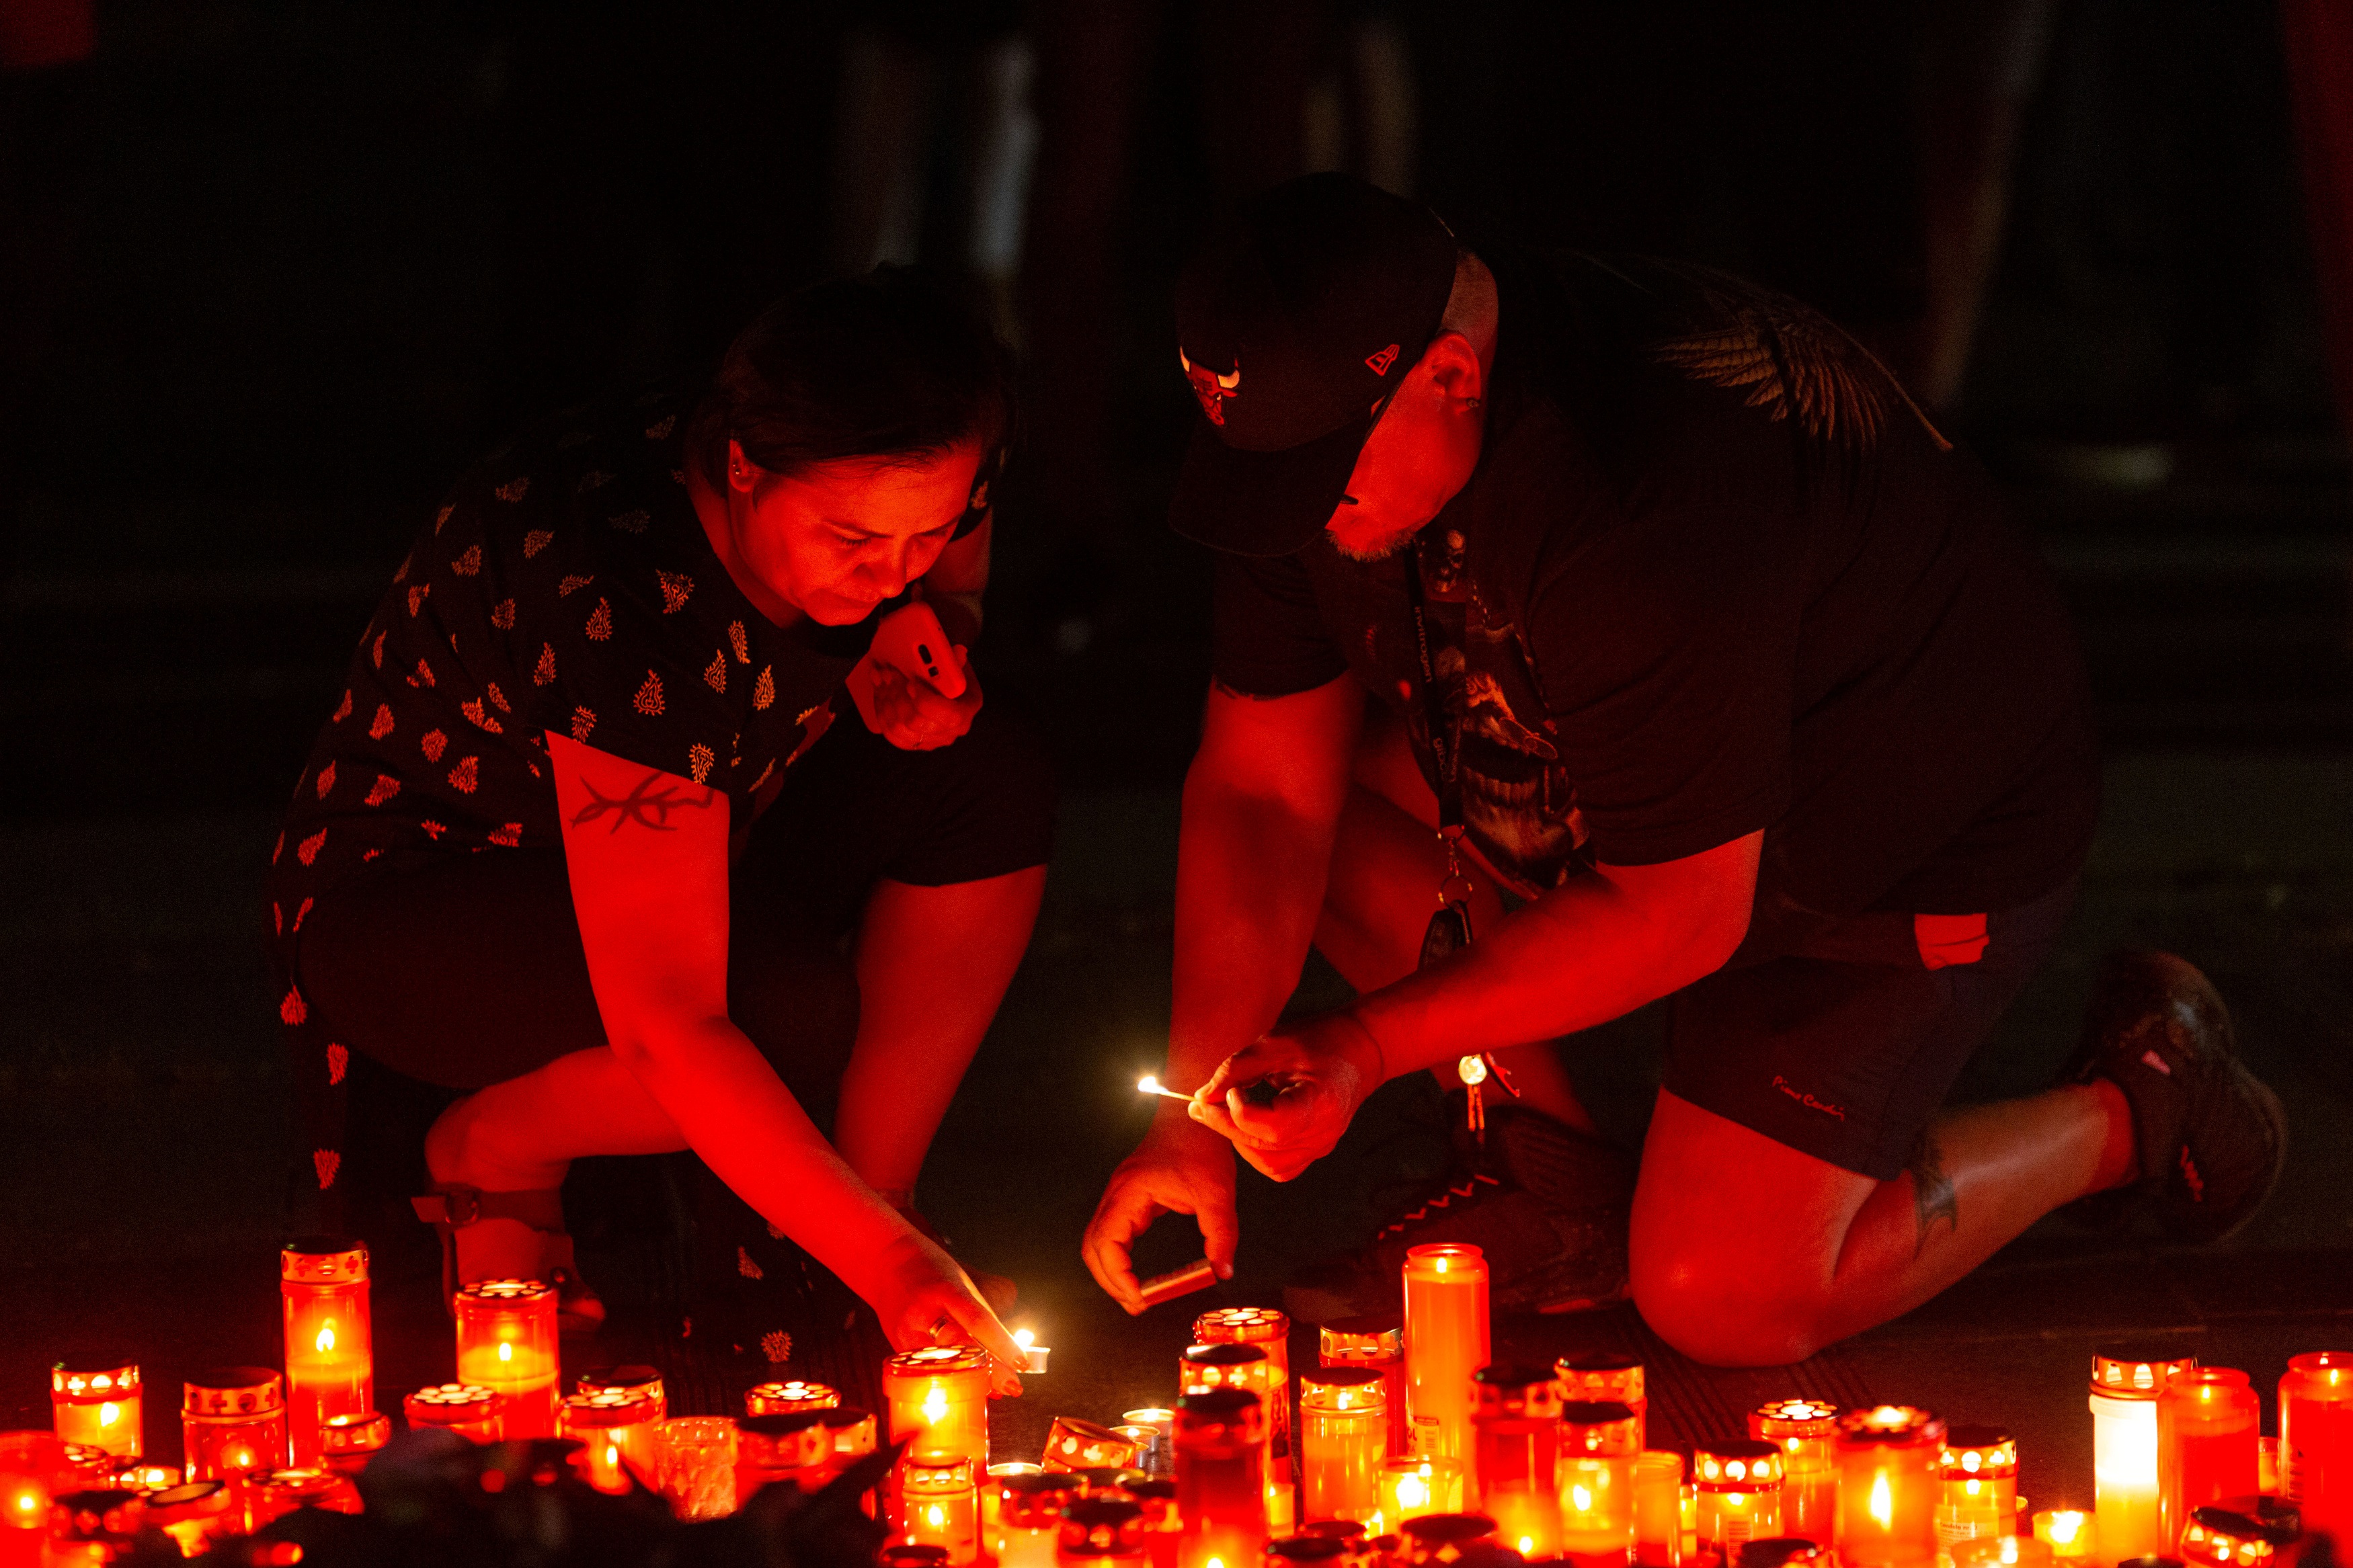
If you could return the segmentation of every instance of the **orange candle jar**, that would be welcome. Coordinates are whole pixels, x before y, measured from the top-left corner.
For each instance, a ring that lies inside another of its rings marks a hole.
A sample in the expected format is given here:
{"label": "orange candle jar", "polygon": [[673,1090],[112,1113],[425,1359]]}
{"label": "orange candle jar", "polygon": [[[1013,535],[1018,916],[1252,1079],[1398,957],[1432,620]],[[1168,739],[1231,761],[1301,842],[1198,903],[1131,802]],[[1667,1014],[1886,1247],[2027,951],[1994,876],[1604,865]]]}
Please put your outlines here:
{"label": "orange candle jar", "polygon": [[1383,1373],[1388,1413],[1387,1453],[1400,1456],[1410,1449],[1402,1320],[1395,1316],[1370,1315],[1335,1320],[1319,1328],[1319,1361],[1324,1366],[1363,1365],[1377,1367]]}
{"label": "orange candle jar", "polygon": [[56,1362],[51,1372],[54,1431],[64,1441],[103,1448],[121,1460],[137,1460],[143,1452],[142,1385],[136,1360],[124,1354],[72,1355]]}
{"label": "orange candle jar", "polygon": [[1051,1568],[1059,1538],[1061,1509],[1078,1498],[1075,1484],[1067,1474],[1048,1474],[1032,1469],[1029,1473],[991,1477],[983,1505],[984,1527],[987,1553],[1000,1568]]}
{"label": "orange candle jar", "polygon": [[1562,1405],[1558,1468],[1558,1495],[1565,1551],[1577,1563],[1598,1568],[1627,1562],[1632,1552],[1635,1531],[1634,1465],[1639,1452],[1641,1420],[1630,1407],[1619,1402],[1577,1401]]}
{"label": "orange candle jar", "polygon": [[404,1403],[404,1414],[411,1429],[440,1426],[480,1445],[503,1441],[506,1399],[495,1389],[482,1385],[453,1383],[422,1388],[408,1395]]}
{"label": "orange candle jar", "polygon": [[973,1463],[965,1454],[942,1451],[914,1451],[902,1458],[898,1481],[897,1531],[899,1538],[911,1544],[929,1544],[945,1549],[951,1565],[976,1563],[979,1554],[979,1506]]}
{"label": "orange candle jar", "polygon": [[1041,1455],[1041,1468],[1050,1472],[1130,1468],[1137,1457],[1137,1445],[1105,1427],[1072,1417],[1058,1416],[1052,1421]]}
{"label": "orange candle jar", "polygon": [[1388,1436],[1388,1373],[1379,1365],[1360,1363],[1320,1366],[1301,1375],[1298,1437],[1301,1516],[1305,1521],[1344,1520],[1370,1523],[1381,1517],[1380,1475]]}
{"label": "orange candle jar", "polygon": [[736,1502],[739,1509],[768,1486],[786,1484],[804,1493],[819,1489],[830,1474],[833,1450],[832,1434],[825,1426],[821,1409],[777,1415],[749,1416],[738,1422]]}
{"label": "orange candle jar", "polygon": [[1395,1533],[1405,1521],[1451,1510],[1449,1496],[1450,1476],[1440,1468],[1444,1462],[1411,1455],[1392,1455],[1384,1460],[1381,1476],[1381,1518],[1377,1522],[1384,1532]]}
{"label": "orange candle jar", "polygon": [[[2284,1548],[2299,1539],[2299,1528],[2285,1521],[2266,1521],[2254,1513],[2230,1507],[2202,1506],[2189,1510],[2180,1537],[2178,1556],[2182,1563],[2211,1568],[2269,1568]],[[2252,1508],[2256,1500],[2244,1499]]]}
{"label": "orange candle jar", "polygon": [[2246,1373],[2235,1369],[2199,1366],[2171,1375],[2158,1400],[2159,1509],[2161,1538],[2168,1547],[2179,1542],[2192,1510],[2253,1494],[2259,1491],[2258,1451],[2260,1401]]}
{"label": "orange candle jar", "polygon": [[1195,1341],[1201,1343],[1238,1343],[1257,1346],[1265,1355],[1269,1368],[1267,1388],[1260,1392],[1269,1427],[1269,1461],[1271,1476],[1278,1483],[1289,1482],[1293,1476],[1292,1376],[1288,1354],[1289,1317],[1282,1311],[1256,1307],[1215,1309],[1198,1315],[1194,1327]]}
{"label": "orange candle jar", "polygon": [[737,1502],[734,1482],[739,1437],[734,1421],[727,1417],[670,1417],[657,1426],[662,1492],[677,1519],[691,1521],[722,1518],[734,1511]]}
{"label": "orange candle jar", "polygon": [[360,1496],[354,1484],[348,1479],[316,1467],[280,1468],[255,1480],[247,1489],[246,1513],[248,1534],[275,1520],[306,1506],[334,1512],[355,1513],[362,1511]]}
{"label": "orange candle jar", "polygon": [[1635,1455],[1632,1467],[1633,1521],[1633,1561],[1637,1568],[1682,1568],[1682,1504],[1683,1464],[1679,1452],[1646,1449]]}
{"label": "orange candle jar", "polygon": [[626,1495],[636,1488],[632,1468],[643,1475],[649,1471],[644,1457],[652,1455],[658,1418],[651,1399],[632,1396],[623,1388],[575,1393],[566,1397],[559,1408],[558,1435],[582,1445],[573,1455],[574,1468],[593,1489],[612,1495]]}
{"label": "orange candle jar", "polygon": [[389,1416],[373,1411],[361,1415],[338,1415],[328,1418],[322,1426],[322,1467],[349,1478],[355,1478],[389,1441],[393,1432]]}
{"label": "orange candle jar", "polygon": [[228,1367],[206,1373],[184,1384],[183,1428],[186,1475],[190,1480],[231,1479],[283,1468],[287,1454],[287,1431],[281,1379],[277,1372],[259,1367]]}
{"label": "orange candle jar", "polygon": [[618,1392],[634,1400],[651,1402],[653,1420],[667,1419],[668,1413],[665,1384],[658,1369],[649,1365],[628,1363],[592,1368],[580,1373],[574,1387],[579,1393]]}
{"label": "orange candle jar", "polygon": [[1129,1495],[1142,1511],[1142,1530],[1147,1562],[1151,1568],[1176,1568],[1184,1525],[1176,1507],[1176,1489],[1173,1479],[1154,1477],[1132,1485]]}
{"label": "orange candle jar", "polygon": [[985,1474],[988,1461],[987,1401],[990,1384],[990,1360],[986,1351],[976,1344],[930,1347],[892,1355],[886,1363],[881,1384],[888,1412],[891,1442],[913,1444],[927,1450],[959,1455],[970,1460],[972,1476]]}
{"label": "orange candle jar", "polygon": [[364,1246],[343,1237],[310,1237],[290,1241],[281,1250],[281,1288],[290,1454],[294,1467],[313,1467],[321,1453],[321,1429],[327,1417],[366,1414],[374,1410],[368,1255]]}
{"label": "orange candle jar", "polygon": [[1728,1563],[1736,1560],[1745,1542],[1781,1537],[1782,1454],[1778,1444],[1761,1439],[1731,1439],[1695,1445],[1692,1471],[1696,1504],[1696,1532],[1699,1544],[1717,1550]]}
{"label": "orange candle jar", "polygon": [[1264,1419],[1257,1394],[1246,1389],[1227,1386],[1185,1395],[1177,1402],[1174,1441],[1177,1510],[1182,1525],[1177,1558],[1179,1568],[1256,1568],[1267,1537],[1264,1473]]}
{"label": "orange candle jar", "polygon": [[[1187,1394],[1208,1392],[1221,1387],[1245,1390],[1260,1397],[1261,1412],[1269,1412],[1282,1395],[1275,1384],[1273,1365],[1261,1346],[1228,1342],[1192,1345],[1180,1357],[1180,1389]],[[1289,1531],[1293,1511],[1286,1473],[1275,1464],[1271,1452],[1272,1433],[1266,1433],[1270,1450],[1262,1462],[1270,1528],[1279,1534]]]}
{"label": "orange candle jar", "polygon": [[1835,1450],[1840,1407],[1820,1401],[1795,1398],[1767,1404],[1751,1412],[1747,1421],[1751,1437],[1776,1443],[1782,1452],[1782,1530],[1787,1534],[1828,1544],[1833,1533],[1839,1484]]}
{"label": "orange candle jar", "polygon": [[1472,1452],[1471,1376],[1490,1361],[1488,1267],[1478,1247],[1440,1244],[1410,1247],[1402,1265],[1409,1436],[1414,1452],[1467,1466]]}
{"label": "orange candle jar", "polygon": [[557,1407],[561,1400],[555,1289],[539,1281],[506,1279],[478,1282],[462,1288],[455,1296],[457,1380],[461,1384],[490,1387],[504,1396],[503,1436],[507,1440],[555,1436]]}
{"label": "orange candle jar", "polygon": [[1926,1568],[1938,1554],[1935,1516],[1946,1425],[1932,1413],[1908,1406],[1883,1405],[1852,1412],[1841,1420],[1837,1451],[1841,1483],[1834,1546],[1842,1568]]}
{"label": "orange candle jar", "polygon": [[1995,1426],[1958,1426],[1948,1428],[1939,1461],[1940,1484],[1936,1524],[1940,1542],[1949,1555],[1958,1542],[1983,1536],[2014,1533],[2016,1523],[2017,1443],[2008,1431]]}
{"label": "orange candle jar", "polygon": [[1614,1403],[1625,1405],[1636,1420],[1637,1452],[1647,1444],[1647,1405],[1644,1364],[1638,1356],[1613,1352],[1597,1352],[1558,1358],[1554,1370],[1565,1403]]}
{"label": "orange candle jar", "polygon": [[2091,1511],[2053,1509],[2034,1513],[2030,1520],[2032,1538],[2049,1547],[2055,1561],[2063,1564],[2088,1563],[2099,1558],[2096,1519]]}
{"label": "orange candle jar", "polygon": [[176,1544],[183,1557],[197,1557],[209,1552],[213,1540],[237,1532],[241,1521],[229,1484],[219,1480],[204,1480],[146,1493],[143,1523],[165,1532]]}
{"label": "orange candle jar", "polygon": [[1557,1388],[1548,1369],[1491,1364],[1477,1371],[1472,1377],[1472,1466],[1466,1491],[1470,1505],[1494,1521],[1498,1540],[1531,1561],[1557,1556],[1561,1547],[1562,1507],[1557,1491],[1561,1409]]}
{"label": "orange candle jar", "polygon": [[2277,1388],[2284,1495],[2298,1503],[2306,1531],[2312,1534],[2327,1533],[2339,1544],[2353,1542],[2353,1352],[2318,1352],[2292,1357]]}
{"label": "orange candle jar", "polygon": [[754,1416],[791,1414],[839,1407],[842,1398],[837,1390],[824,1384],[799,1380],[765,1382],[746,1391],[746,1415]]}
{"label": "orange candle jar", "polygon": [[38,1568],[42,1563],[51,1505],[58,1492],[77,1489],[79,1484],[67,1474],[62,1457],[69,1446],[50,1433],[33,1431],[0,1432],[0,1564],[7,1568]]}
{"label": "orange candle jar", "polygon": [[2093,1356],[2089,1406],[2093,1417],[2095,1499],[2103,1556],[2112,1560],[2168,1552],[2173,1543],[2165,1538],[2159,1515],[2157,1402],[2170,1376],[2194,1369],[2195,1358],[2141,1350],[2103,1350]]}
{"label": "orange candle jar", "polygon": [[1065,1564],[1095,1564],[1125,1563],[1140,1568],[1147,1562],[1144,1510],[1137,1502],[1122,1499],[1082,1499],[1065,1507],[1058,1533],[1055,1562]]}

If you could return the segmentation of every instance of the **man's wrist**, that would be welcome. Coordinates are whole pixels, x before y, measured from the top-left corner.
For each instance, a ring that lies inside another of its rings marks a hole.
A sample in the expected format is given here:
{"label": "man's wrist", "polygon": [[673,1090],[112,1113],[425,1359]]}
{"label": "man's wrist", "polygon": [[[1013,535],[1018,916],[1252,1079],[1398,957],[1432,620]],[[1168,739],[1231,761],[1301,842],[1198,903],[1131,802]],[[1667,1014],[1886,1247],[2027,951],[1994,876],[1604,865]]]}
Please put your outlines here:
{"label": "man's wrist", "polygon": [[1385,1048],[1369,1023],[1353,1008],[1344,1008],[1330,1016],[1335,1026],[1331,1033],[1332,1047],[1357,1071],[1366,1096],[1388,1079]]}

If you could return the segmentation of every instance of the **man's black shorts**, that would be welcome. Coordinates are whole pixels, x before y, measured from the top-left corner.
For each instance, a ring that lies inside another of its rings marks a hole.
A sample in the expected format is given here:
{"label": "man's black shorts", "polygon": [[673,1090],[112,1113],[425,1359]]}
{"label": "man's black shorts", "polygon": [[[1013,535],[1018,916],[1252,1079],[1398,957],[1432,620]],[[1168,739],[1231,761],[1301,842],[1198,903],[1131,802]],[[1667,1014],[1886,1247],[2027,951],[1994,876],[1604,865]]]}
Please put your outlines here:
{"label": "man's black shorts", "polygon": [[1926,916],[1870,912],[1839,923],[1790,954],[1720,971],[1679,993],[1672,1002],[1663,1087],[1673,1094],[1796,1150],[1881,1181],[1898,1176],[1965,1064],[2049,951],[2077,895],[2073,879],[2022,907],[1985,916]]}

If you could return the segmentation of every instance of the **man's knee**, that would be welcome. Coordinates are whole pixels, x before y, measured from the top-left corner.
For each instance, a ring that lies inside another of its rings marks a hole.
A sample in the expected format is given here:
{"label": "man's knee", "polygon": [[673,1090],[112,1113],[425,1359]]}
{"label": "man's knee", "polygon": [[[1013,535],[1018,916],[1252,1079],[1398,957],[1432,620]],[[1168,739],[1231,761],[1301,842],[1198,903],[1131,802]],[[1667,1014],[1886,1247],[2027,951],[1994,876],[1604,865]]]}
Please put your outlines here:
{"label": "man's knee", "polygon": [[1703,1364],[1729,1367],[1780,1365],[1805,1360],[1823,1343],[1816,1329],[1821,1303],[1807,1292],[1773,1280],[1745,1277],[1727,1266],[1723,1253],[1672,1242],[1645,1247],[1638,1240],[1631,1252],[1630,1289],[1636,1308],[1654,1333],[1683,1354]]}

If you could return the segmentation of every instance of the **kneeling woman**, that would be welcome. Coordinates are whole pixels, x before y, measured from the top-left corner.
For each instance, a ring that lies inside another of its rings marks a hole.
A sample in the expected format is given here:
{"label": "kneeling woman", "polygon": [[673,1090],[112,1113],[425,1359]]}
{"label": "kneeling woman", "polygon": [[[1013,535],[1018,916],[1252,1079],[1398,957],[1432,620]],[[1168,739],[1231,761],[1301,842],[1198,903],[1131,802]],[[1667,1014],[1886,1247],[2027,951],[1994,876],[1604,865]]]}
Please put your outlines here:
{"label": "kneeling woman", "polygon": [[[843,688],[881,620],[920,596],[960,645],[972,641],[988,551],[987,489],[1009,421],[1007,364],[993,337],[916,278],[885,273],[805,290],[771,308],[732,345],[716,381],[560,417],[477,466],[423,529],[355,652],[347,689],[314,746],[271,863],[268,917],[321,1191],[334,1197],[350,1053],[465,1094],[433,1124],[425,1149],[456,1279],[557,1278],[570,1327],[593,1325],[603,1310],[575,1274],[556,1190],[575,1157],[693,1150],[733,1191],[864,1297],[899,1348],[969,1336],[1017,1367],[1018,1352],[966,1275],[929,1237],[911,1201],[921,1161],[1026,946],[1043,889],[1052,794],[1042,763],[983,706],[976,679],[958,700],[880,669],[871,733]],[[811,1117],[839,1093],[830,1143]]]}

